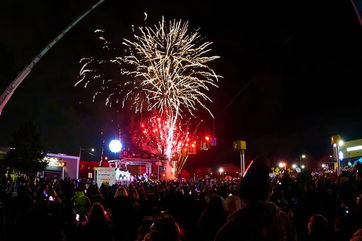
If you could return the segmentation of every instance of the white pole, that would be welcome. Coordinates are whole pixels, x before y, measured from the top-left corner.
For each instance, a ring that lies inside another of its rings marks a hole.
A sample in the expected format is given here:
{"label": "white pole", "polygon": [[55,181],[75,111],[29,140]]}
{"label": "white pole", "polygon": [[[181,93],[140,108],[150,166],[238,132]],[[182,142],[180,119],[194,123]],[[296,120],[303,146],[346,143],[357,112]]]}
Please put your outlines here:
{"label": "white pole", "polygon": [[241,150],[240,153],[240,163],[241,173],[240,171],[241,176],[243,176],[245,171],[245,154],[244,150]]}
{"label": "white pole", "polygon": [[339,150],[339,144],[337,144],[336,147],[336,151],[337,165],[337,175],[338,177],[341,173],[340,163]]}
{"label": "white pole", "polygon": [[69,25],[55,38],[32,60],[30,64],[23,69],[13,81],[6,89],[0,97],[0,116],[2,112],[2,111],[16,89],[18,87],[31,71],[32,69],[48,51],[50,49],[64,36],[67,32],[81,20],[95,8],[103,2],[105,0],[100,0],[99,2],[95,4],[89,9],[84,13],[76,19]]}
{"label": "white pole", "polygon": [[64,180],[65,173],[64,166],[62,168],[62,179]]}

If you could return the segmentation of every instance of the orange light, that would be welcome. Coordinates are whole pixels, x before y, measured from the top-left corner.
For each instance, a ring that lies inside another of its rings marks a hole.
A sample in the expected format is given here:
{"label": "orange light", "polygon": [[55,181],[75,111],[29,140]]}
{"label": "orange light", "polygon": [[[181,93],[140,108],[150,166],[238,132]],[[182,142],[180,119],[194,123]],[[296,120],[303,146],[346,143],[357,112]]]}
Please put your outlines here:
{"label": "orange light", "polygon": [[195,147],[195,145],[193,144],[190,146]]}

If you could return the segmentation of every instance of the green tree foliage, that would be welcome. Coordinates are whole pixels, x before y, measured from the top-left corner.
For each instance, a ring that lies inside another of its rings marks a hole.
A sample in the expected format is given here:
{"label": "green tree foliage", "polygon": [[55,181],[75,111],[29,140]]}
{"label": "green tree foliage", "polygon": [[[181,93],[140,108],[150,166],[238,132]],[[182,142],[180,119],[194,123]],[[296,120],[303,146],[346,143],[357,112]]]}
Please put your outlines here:
{"label": "green tree foliage", "polygon": [[12,138],[10,144],[13,149],[9,151],[6,155],[5,160],[7,165],[15,169],[29,174],[44,170],[48,163],[43,160],[45,154],[44,147],[41,141],[41,136],[39,130],[34,123],[30,122],[26,122],[19,127],[12,135]]}

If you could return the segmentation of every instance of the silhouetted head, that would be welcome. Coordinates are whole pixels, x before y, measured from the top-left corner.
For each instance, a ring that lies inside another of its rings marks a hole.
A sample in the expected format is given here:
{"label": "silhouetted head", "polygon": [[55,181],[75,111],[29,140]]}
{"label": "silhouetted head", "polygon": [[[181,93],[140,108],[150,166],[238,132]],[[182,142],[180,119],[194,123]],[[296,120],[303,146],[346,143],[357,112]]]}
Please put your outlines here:
{"label": "silhouetted head", "polygon": [[106,216],[104,208],[102,204],[98,202],[95,202],[92,206],[90,210],[88,215],[91,222],[97,222],[108,221],[108,217]]}
{"label": "silhouetted head", "polygon": [[362,229],[360,229],[355,232],[350,240],[351,241],[362,241]]}
{"label": "silhouetted head", "polygon": [[259,201],[263,201],[267,200],[269,192],[269,172],[270,168],[268,168],[268,163],[266,159],[262,158],[259,158],[254,160],[253,164],[251,166],[240,182],[240,198],[246,202],[251,203]]}
{"label": "silhouetted head", "polygon": [[150,228],[150,232],[145,236],[145,240],[150,241],[179,241],[181,240],[182,232],[177,222],[170,216],[163,216],[158,218],[153,222],[153,223]]}
{"label": "silhouetted head", "polygon": [[126,188],[122,186],[119,186],[116,191],[114,197],[122,196],[123,197],[128,196],[128,192]]}
{"label": "silhouetted head", "polygon": [[324,216],[320,214],[315,214],[317,215],[313,215],[309,220],[308,227],[308,234],[314,234],[312,235],[319,234],[323,234],[327,232],[328,225],[328,221],[327,220]]}
{"label": "silhouetted head", "polygon": [[230,215],[241,209],[241,200],[238,196],[234,195],[231,195],[227,197],[224,203],[224,208],[228,215]]}

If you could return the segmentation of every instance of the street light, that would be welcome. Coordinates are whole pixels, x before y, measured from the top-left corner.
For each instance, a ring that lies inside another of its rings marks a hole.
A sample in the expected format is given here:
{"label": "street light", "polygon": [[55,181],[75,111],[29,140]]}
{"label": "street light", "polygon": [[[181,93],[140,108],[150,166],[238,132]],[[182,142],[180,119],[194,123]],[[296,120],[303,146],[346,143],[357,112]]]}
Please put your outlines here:
{"label": "street light", "polygon": [[338,144],[339,146],[340,147],[344,145],[344,141],[343,140],[339,140]]}
{"label": "street light", "polygon": [[122,144],[119,139],[114,139],[110,141],[108,146],[110,151],[113,152],[116,157],[116,159],[119,159],[119,154],[118,154],[122,149]]}
{"label": "street light", "polygon": [[340,149],[344,144],[344,142],[341,137],[340,135],[336,135],[331,137],[331,144],[333,144],[333,155],[336,161],[337,166],[336,171],[338,177],[341,173],[341,169],[340,162],[343,158],[343,154]]}
{"label": "street light", "polygon": [[337,160],[338,164],[337,163],[338,167],[338,172],[337,172],[339,176],[341,173],[341,160],[343,160],[344,156],[343,158],[343,153],[340,148],[344,145],[344,141],[343,140],[339,140],[338,142],[337,149],[337,156],[338,162]]}
{"label": "street light", "polygon": [[282,161],[281,162],[280,161],[278,165],[279,167],[280,168],[286,168],[286,163]]}
{"label": "street light", "polygon": [[303,153],[300,157],[299,161],[300,161],[299,165],[300,165],[304,164],[303,159],[307,158],[306,157],[305,153],[304,155]]}
{"label": "street light", "polygon": [[112,139],[114,140],[111,140],[109,144],[109,148],[113,153],[117,153],[121,151],[122,149],[122,145],[120,141],[121,140],[116,139]]}

